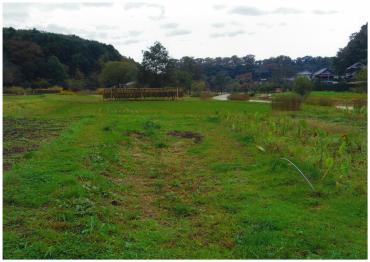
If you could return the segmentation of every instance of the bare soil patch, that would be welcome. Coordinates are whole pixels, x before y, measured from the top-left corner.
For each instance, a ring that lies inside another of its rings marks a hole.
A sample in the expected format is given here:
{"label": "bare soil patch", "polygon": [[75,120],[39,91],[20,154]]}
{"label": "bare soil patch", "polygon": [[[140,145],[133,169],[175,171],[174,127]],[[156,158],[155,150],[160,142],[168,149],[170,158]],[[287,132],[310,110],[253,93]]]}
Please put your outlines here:
{"label": "bare soil patch", "polygon": [[62,129],[66,126],[66,122],[51,120],[46,120],[18,118],[4,118],[3,121],[3,167],[4,171],[11,169],[13,164],[25,158],[26,153],[36,150],[42,143],[56,137],[60,134]]}
{"label": "bare soil patch", "polygon": [[201,134],[195,132],[189,131],[171,131],[167,133],[167,135],[175,137],[185,138],[189,139],[193,139],[195,141],[193,142],[200,143],[202,141],[203,137]]}
{"label": "bare soil patch", "polygon": [[124,132],[124,135],[126,135],[130,137],[143,138],[147,136],[144,132],[142,132],[134,130],[131,130]]}

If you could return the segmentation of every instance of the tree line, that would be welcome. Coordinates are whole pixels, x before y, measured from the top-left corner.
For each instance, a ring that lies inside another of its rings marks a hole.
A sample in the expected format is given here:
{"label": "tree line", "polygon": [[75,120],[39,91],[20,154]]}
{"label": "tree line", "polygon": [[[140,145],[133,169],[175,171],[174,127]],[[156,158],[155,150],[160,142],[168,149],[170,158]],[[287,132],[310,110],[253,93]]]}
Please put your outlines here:
{"label": "tree line", "polygon": [[80,89],[116,86],[135,81],[136,86],[153,87],[180,86],[188,93],[198,93],[205,89],[216,91],[232,90],[237,91],[245,91],[255,87],[257,82],[260,89],[273,89],[282,85],[299,72],[305,70],[314,72],[322,68],[330,68],[338,74],[342,74],[347,67],[356,62],[367,64],[367,24],[364,24],[360,31],[351,35],[350,40],[346,47],[340,49],[335,57],[318,57],[306,56],[293,59],[288,56],[279,56],[261,60],[256,60],[254,55],[208,58],[197,58],[185,56],[180,59],[175,59],[170,56],[167,50],[160,42],[156,42],[147,50],[143,51],[143,60],[138,63],[121,55],[113,46],[82,39],[73,35],[65,35],[42,32],[35,30],[17,30],[10,28],[3,28],[4,50],[4,86],[19,85],[34,88],[43,87],[49,85],[57,85]]}

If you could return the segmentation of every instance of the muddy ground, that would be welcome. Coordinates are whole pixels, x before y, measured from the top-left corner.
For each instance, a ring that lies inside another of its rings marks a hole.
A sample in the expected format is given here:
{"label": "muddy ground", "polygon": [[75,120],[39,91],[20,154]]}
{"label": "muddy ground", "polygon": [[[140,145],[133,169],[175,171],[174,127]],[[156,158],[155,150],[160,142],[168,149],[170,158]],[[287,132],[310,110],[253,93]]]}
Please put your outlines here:
{"label": "muddy ground", "polygon": [[43,143],[47,142],[59,135],[66,125],[66,122],[51,120],[29,119],[23,118],[3,118],[3,170],[5,171],[10,169],[16,162],[21,161],[25,158],[27,158],[27,153],[34,151]]}

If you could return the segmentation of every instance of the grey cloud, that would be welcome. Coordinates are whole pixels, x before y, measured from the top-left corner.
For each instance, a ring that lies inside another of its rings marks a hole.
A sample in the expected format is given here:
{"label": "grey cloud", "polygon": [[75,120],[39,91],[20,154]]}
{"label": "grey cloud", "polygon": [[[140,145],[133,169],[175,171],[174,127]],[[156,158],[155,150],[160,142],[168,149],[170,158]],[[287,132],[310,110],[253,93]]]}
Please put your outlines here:
{"label": "grey cloud", "polygon": [[122,39],[124,37],[120,36],[111,36],[111,39],[116,40]]}
{"label": "grey cloud", "polygon": [[230,22],[230,24],[239,26],[244,24],[240,23],[242,22],[235,21],[231,21],[233,22]]}
{"label": "grey cloud", "polygon": [[34,28],[38,30],[43,31],[59,34],[72,35],[76,35],[85,38],[89,39],[94,38],[100,35],[105,34],[106,37],[106,33],[101,33],[91,32],[83,29],[66,27],[55,24],[42,24],[44,25],[26,26],[22,28],[27,29],[32,29]]}
{"label": "grey cloud", "polygon": [[4,23],[21,22],[22,22],[26,21],[29,16],[29,14],[21,11],[17,12],[17,11],[6,12],[4,11],[3,15]]}
{"label": "grey cloud", "polygon": [[128,34],[130,36],[138,36],[142,34],[144,32],[140,31],[132,30],[133,31],[129,31]]}
{"label": "grey cloud", "polygon": [[66,10],[75,10],[80,8],[82,6],[78,3],[45,3],[47,4],[41,3],[34,3],[30,4],[32,5],[36,8],[37,8],[50,11],[51,10],[55,10],[59,9]]}
{"label": "grey cloud", "polygon": [[186,35],[191,33],[191,31],[187,30],[180,29],[178,30],[173,30],[170,32],[165,35],[167,36],[173,36]]}
{"label": "grey cloud", "polygon": [[98,39],[99,41],[104,40],[108,38],[108,34],[104,32],[95,32],[94,30],[94,32],[82,30],[80,31],[85,31],[80,33],[79,32],[79,36],[82,36],[88,39],[96,39],[94,40]]}
{"label": "grey cloud", "polygon": [[92,3],[82,3],[83,6],[90,7],[109,7],[113,5],[113,3],[103,2],[99,3],[95,3],[91,2]]}
{"label": "grey cloud", "polygon": [[100,38],[106,38],[108,36],[107,33],[101,32],[99,33],[97,33],[96,36]]}
{"label": "grey cloud", "polygon": [[165,23],[167,24],[163,24],[159,27],[166,29],[172,29],[177,28],[179,24],[177,23]]}
{"label": "grey cloud", "polygon": [[107,38],[108,34],[104,32],[92,31],[90,31],[82,29],[74,28],[70,28],[62,26],[55,24],[46,24],[48,25],[39,26],[38,28],[45,31],[50,32],[62,34],[71,34],[80,36],[89,39],[103,38]]}
{"label": "grey cloud", "polygon": [[235,31],[227,33],[227,36],[232,37],[242,34],[246,33],[242,30],[237,30],[239,31]]}
{"label": "grey cloud", "polygon": [[125,4],[124,8],[127,10],[134,9],[134,8],[151,7],[156,7],[160,6],[158,4],[142,2],[129,2]]}
{"label": "grey cloud", "polygon": [[108,36],[108,34],[104,32],[93,31],[89,31],[84,29],[74,28],[70,28],[62,26],[55,24],[48,24],[44,26],[39,26],[40,29],[49,32],[57,33],[62,34],[76,35],[84,38],[91,39],[95,39],[99,38],[100,39],[109,37]]}
{"label": "grey cloud", "polygon": [[281,8],[278,8],[272,11],[273,14],[297,14],[302,13],[302,11],[297,9],[291,8],[279,7]]}
{"label": "grey cloud", "polygon": [[165,13],[165,7],[162,5],[157,4],[153,3],[141,2],[129,2],[125,4],[124,9],[127,10],[145,8],[155,8],[159,10],[159,14],[156,16],[149,16],[150,19],[154,20],[158,20],[164,17]]}
{"label": "grey cloud", "polygon": [[47,25],[42,25],[36,26],[36,28],[43,31],[55,33],[62,34],[74,34],[78,35],[87,34],[88,32],[82,29],[77,29],[69,28],[55,24],[45,24]]}
{"label": "grey cloud", "polygon": [[261,26],[267,28],[271,28],[274,26],[268,23],[262,22],[261,22],[256,24],[259,26]]}
{"label": "grey cloud", "polygon": [[118,26],[104,25],[98,25],[97,24],[96,29],[101,30],[114,30],[118,29]]}
{"label": "grey cloud", "polygon": [[226,25],[223,23],[214,23],[210,25],[213,27],[218,28],[224,27]]}
{"label": "grey cloud", "polygon": [[216,10],[221,10],[226,8],[226,5],[218,4],[219,5],[215,5],[212,7]]}
{"label": "grey cloud", "polygon": [[313,10],[313,13],[319,15],[329,15],[338,13],[338,11],[332,10]]}
{"label": "grey cloud", "polygon": [[209,35],[211,38],[215,38],[224,37],[227,35],[224,33],[213,33]]}
{"label": "grey cloud", "polygon": [[302,11],[297,9],[291,8],[281,7],[276,9],[272,11],[262,10],[255,7],[249,6],[238,6],[229,11],[229,13],[242,15],[249,16],[258,16],[272,14],[282,14],[286,15],[291,14],[298,14],[304,12]]}
{"label": "grey cloud", "polygon": [[45,31],[59,33],[65,34],[69,34],[71,31],[72,30],[66,27],[61,26],[54,24],[49,24],[44,27],[44,29]]}
{"label": "grey cloud", "polygon": [[78,3],[4,3],[3,8],[3,18],[6,23],[13,22],[17,23],[21,22],[25,22],[30,17],[30,13],[34,10],[40,10],[49,12],[60,9],[65,10],[75,10],[79,9],[81,5]]}
{"label": "grey cloud", "polygon": [[[219,33],[213,33],[209,35],[212,38],[229,37],[234,37],[238,35],[244,34],[246,33],[242,30],[238,30],[238,31],[227,32]],[[250,32],[252,33],[248,33],[249,35],[254,34],[254,32]]]}
{"label": "grey cloud", "polygon": [[280,24],[279,22],[279,26],[283,26],[282,27],[286,26],[286,23],[285,22],[281,22]]}
{"label": "grey cloud", "polygon": [[130,39],[125,41],[124,40],[123,44],[130,45],[131,44],[138,43],[141,41],[137,39]]}
{"label": "grey cloud", "polygon": [[119,35],[115,35],[109,37],[112,39],[118,40],[121,39],[129,39],[137,37],[143,33],[143,31],[140,31],[133,30],[129,31],[125,34]]}
{"label": "grey cloud", "polygon": [[268,14],[268,12],[264,11],[254,7],[248,6],[239,6],[229,11],[229,13],[242,15],[249,16],[258,16]]}
{"label": "grey cloud", "polygon": [[4,3],[3,6],[3,15],[4,23],[21,22],[22,22],[28,19],[30,15],[29,14],[29,9],[30,5],[29,4],[19,3]]}

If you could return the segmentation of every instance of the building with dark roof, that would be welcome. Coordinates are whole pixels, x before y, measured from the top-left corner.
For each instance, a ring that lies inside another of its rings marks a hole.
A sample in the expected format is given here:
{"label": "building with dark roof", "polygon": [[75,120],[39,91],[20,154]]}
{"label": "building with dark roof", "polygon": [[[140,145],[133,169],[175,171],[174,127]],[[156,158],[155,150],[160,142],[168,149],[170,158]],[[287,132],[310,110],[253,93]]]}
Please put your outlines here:
{"label": "building with dark roof", "polygon": [[352,80],[355,75],[364,67],[364,64],[363,64],[359,62],[354,63],[356,64],[351,65],[351,66],[346,68],[345,72],[344,77],[346,80]]}
{"label": "building with dark roof", "polygon": [[312,72],[311,72],[307,70],[303,70],[305,71],[298,72],[296,75],[296,77],[304,77],[311,78]]}
{"label": "building with dark roof", "polygon": [[312,74],[312,78],[313,80],[317,80],[324,83],[333,83],[334,79],[334,75],[332,71],[330,69],[326,68],[323,68],[317,71]]}

